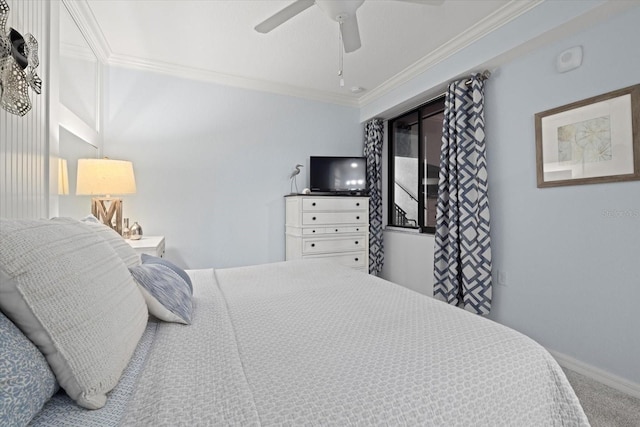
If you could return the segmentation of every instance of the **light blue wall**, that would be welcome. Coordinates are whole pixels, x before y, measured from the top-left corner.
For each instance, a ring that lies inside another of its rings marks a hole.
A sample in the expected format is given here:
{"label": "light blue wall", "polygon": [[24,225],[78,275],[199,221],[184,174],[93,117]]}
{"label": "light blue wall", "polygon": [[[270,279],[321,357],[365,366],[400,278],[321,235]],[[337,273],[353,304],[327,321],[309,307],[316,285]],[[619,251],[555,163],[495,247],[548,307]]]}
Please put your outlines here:
{"label": "light blue wall", "polygon": [[[506,271],[506,286],[494,286],[494,301],[491,317],[532,337],[546,347],[625,380],[640,384],[640,221],[640,181],[543,189],[536,188],[534,113],[624,87],[640,83],[640,5],[551,44],[538,39],[529,53],[502,63],[486,85],[486,116],[494,269],[494,284],[497,270]],[[433,255],[433,239],[429,236],[416,236],[386,231],[385,237],[393,251],[387,258],[383,272],[385,277],[429,295],[433,284],[432,267],[406,261],[421,253],[430,265]],[[378,114],[421,93],[432,93],[443,77],[438,73],[436,77],[423,75],[407,83],[394,94],[361,111],[361,115]],[[462,63],[478,70],[502,52],[483,41],[437,66],[437,73],[451,64],[451,80],[459,71]],[[576,45],[584,46],[584,60],[581,68],[565,74],[555,72],[555,60],[560,51]],[[551,12],[572,4],[578,9],[584,6],[583,2],[552,2],[544,5]],[[492,38],[509,40],[512,33],[503,29]],[[547,23],[543,16],[537,16],[542,25]],[[526,32],[525,21],[519,23]]]}
{"label": "light blue wall", "polygon": [[104,153],[108,157],[133,160],[137,183],[137,195],[124,197],[124,216],[140,222],[146,235],[166,235],[167,257],[180,265],[190,268],[225,267],[263,263],[284,260],[284,195],[290,192],[289,174],[297,163],[305,165],[297,183],[301,191],[307,184],[309,155],[362,155],[363,137],[357,109],[179,78],[148,72],[113,67],[109,71]]}
{"label": "light blue wall", "polygon": [[[536,188],[534,114],[548,109],[624,87],[640,83],[640,6],[599,25],[539,50],[503,66],[486,87],[486,112],[494,268],[507,272],[507,287],[496,287],[492,317],[527,334],[550,348],[640,384],[640,237],[640,181],[540,189]],[[581,68],[564,74],[555,72],[555,58],[561,51],[576,45],[584,47],[584,61]]]}

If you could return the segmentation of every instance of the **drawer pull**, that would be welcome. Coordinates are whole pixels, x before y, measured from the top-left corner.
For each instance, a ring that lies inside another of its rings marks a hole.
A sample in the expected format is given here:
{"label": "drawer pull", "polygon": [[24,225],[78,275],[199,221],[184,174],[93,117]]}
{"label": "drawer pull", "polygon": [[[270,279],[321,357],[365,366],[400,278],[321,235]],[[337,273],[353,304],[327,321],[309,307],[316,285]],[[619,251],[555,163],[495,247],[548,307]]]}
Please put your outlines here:
{"label": "drawer pull", "polygon": [[356,216],[356,219],[359,220],[360,218],[360,216]]}
{"label": "drawer pull", "polygon": [[316,206],[316,202],[312,202],[312,206]]}
{"label": "drawer pull", "polygon": [[356,228],[356,231],[359,231],[359,228]]}
{"label": "drawer pull", "polygon": [[355,241],[355,244],[358,245],[359,243],[359,241]]}
{"label": "drawer pull", "polygon": [[311,247],[315,247],[315,243],[313,243],[312,242]]}
{"label": "drawer pull", "polygon": [[312,229],[312,233],[316,233],[316,232],[315,228],[313,231]]}
{"label": "drawer pull", "polygon": [[358,202],[357,201],[356,206],[360,206],[360,203]]}
{"label": "drawer pull", "polygon": [[313,219],[311,220],[314,220],[315,222],[316,218],[315,216],[311,218]]}
{"label": "drawer pull", "polygon": [[355,262],[358,262],[359,260],[359,258],[355,258]]}
{"label": "drawer pull", "polygon": [[340,230],[336,229],[335,228],[335,232],[338,232]]}

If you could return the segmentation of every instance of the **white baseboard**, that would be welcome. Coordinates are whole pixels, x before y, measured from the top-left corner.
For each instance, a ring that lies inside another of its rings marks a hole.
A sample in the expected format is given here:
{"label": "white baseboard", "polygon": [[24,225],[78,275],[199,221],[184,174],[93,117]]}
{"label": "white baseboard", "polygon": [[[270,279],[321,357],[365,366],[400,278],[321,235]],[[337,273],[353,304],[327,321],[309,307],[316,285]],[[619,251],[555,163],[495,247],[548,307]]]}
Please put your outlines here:
{"label": "white baseboard", "polygon": [[576,372],[617,390],[640,399],[640,384],[632,382],[600,369],[587,364],[571,357],[555,351],[547,349],[556,360],[560,366]]}

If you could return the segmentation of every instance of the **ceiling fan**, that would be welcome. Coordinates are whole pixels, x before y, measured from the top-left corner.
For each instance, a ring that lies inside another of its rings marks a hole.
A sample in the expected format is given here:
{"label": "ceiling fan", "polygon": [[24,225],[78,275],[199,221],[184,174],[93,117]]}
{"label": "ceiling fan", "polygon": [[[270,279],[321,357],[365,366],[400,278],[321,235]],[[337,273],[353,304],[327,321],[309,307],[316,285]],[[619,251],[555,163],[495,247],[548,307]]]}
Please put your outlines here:
{"label": "ceiling fan", "polygon": [[[259,33],[268,33],[277,27],[315,4],[333,20],[339,23],[344,50],[347,53],[355,51],[361,47],[361,43],[356,12],[359,7],[363,4],[365,0],[296,0],[281,10],[254,27]],[[445,0],[394,0],[425,5],[441,5]]]}

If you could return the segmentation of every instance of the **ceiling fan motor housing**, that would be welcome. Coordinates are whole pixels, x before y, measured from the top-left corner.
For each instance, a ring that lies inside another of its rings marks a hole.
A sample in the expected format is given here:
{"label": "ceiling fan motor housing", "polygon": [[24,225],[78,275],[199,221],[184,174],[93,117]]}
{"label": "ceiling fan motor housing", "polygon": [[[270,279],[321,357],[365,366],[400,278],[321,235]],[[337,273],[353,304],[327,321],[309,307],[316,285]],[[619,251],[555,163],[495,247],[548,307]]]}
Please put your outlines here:
{"label": "ceiling fan motor housing", "polygon": [[364,3],[364,0],[347,0],[343,1],[327,0],[316,0],[316,4],[332,19],[338,22],[343,22],[356,14],[356,10]]}

